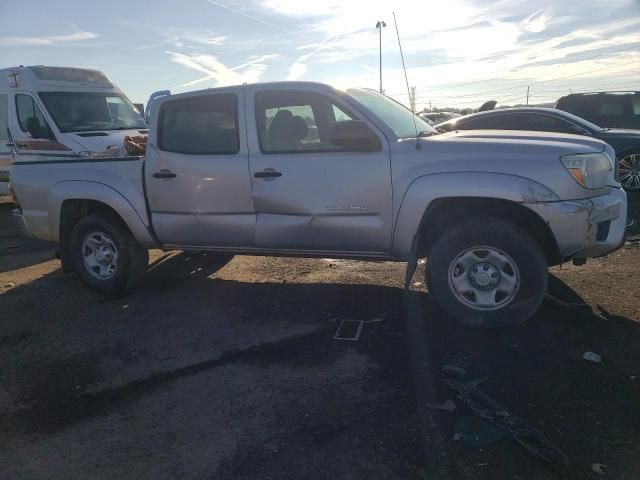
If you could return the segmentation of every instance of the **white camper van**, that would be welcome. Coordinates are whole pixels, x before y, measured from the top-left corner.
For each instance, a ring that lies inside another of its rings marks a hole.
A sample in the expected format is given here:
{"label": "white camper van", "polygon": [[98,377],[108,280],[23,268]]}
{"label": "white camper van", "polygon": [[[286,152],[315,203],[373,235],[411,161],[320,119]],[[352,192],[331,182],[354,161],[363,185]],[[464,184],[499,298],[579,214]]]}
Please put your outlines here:
{"label": "white camper van", "polygon": [[12,163],[26,157],[41,157],[45,161],[50,157],[71,159],[104,154],[111,147],[122,147],[125,136],[138,136],[147,134],[147,125],[140,114],[122,92],[100,71],[75,68],[39,66],[19,67],[0,69],[0,195],[8,194],[9,169]]}

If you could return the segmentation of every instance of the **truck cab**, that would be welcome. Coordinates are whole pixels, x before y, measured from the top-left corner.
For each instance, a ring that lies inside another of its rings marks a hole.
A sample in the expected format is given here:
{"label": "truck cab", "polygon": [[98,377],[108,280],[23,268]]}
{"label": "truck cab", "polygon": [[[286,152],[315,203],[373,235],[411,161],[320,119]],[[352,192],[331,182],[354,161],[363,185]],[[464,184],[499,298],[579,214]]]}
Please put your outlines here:
{"label": "truck cab", "polygon": [[96,70],[62,67],[38,66],[20,66],[0,70],[0,194],[7,194],[10,169],[13,162],[22,158],[37,156],[43,158],[71,158],[104,153],[112,146],[121,146],[125,136],[147,134],[147,124],[123,93],[103,73]]}

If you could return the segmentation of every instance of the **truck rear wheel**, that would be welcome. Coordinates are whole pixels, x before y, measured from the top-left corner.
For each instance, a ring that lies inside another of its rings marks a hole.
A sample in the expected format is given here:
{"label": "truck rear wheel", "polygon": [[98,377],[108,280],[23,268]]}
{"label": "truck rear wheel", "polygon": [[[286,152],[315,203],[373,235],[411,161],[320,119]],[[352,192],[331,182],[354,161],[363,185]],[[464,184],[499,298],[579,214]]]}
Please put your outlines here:
{"label": "truck rear wheel", "polygon": [[485,217],[463,223],[446,231],[433,247],[427,262],[426,279],[429,291],[439,306],[452,316],[466,324],[481,327],[494,327],[521,324],[536,312],[544,298],[547,286],[548,264],[540,248],[530,235],[508,220],[499,218]]}
{"label": "truck rear wheel", "polygon": [[75,271],[86,285],[99,292],[113,294],[122,294],[131,291],[141,283],[148,266],[148,251],[139,245],[122,221],[114,215],[106,213],[95,213],[80,219],[73,227],[70,239],[70,251]]}

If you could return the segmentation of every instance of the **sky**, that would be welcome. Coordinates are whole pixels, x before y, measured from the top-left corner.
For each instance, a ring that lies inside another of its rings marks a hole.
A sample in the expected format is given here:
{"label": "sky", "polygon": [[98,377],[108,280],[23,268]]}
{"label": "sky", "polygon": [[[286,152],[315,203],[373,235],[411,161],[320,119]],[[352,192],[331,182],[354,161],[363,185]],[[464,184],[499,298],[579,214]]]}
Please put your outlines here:
{"label": "sky", "polygon": [[134,102],[144,103],[151,92],[167,88],[176,93],[224,85],[281,80],[323,81],[338,88],[359,87],[379,88],[379,31],[375,24],[382,20],[382,62],[383,88],[387,94],[407,104],[409,99],[392,15],[395,11],[410,86],[416,86],[416,108],[441,107],[475,108],[488,99],[504,104],[524,103],[529,88],[530,103],[552,102],[570,92],[605,90],[640,90],[640,0],[400,0],[383,2],[378,0],[157,0],[153,2],[112,0],[0,1],[0,68],[21,65],[49,65],[94,68],[104,71]]}

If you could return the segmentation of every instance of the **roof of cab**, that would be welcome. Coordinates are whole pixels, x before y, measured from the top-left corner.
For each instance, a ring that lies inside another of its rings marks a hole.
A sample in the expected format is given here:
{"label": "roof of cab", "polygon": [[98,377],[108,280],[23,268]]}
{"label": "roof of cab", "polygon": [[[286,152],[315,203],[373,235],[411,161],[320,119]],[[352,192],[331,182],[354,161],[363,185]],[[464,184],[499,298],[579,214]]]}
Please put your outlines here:
{"label": "roof of cab", "polygon": [[273,82],[261,82],[222,86],[213,87],[185,92],[177,94],[172,94],[166,97],[172,99],[193,96],[197,96],[206,93],[244,88],[245,87],[257,87],[275,89],[298,89],[304,87],[327,91],[335,91],[335,89],[330,85],[318,82],[302,81],[277,81]]}

